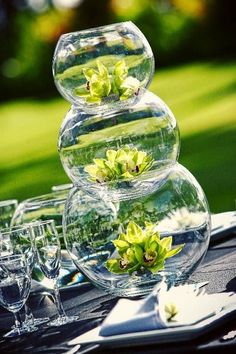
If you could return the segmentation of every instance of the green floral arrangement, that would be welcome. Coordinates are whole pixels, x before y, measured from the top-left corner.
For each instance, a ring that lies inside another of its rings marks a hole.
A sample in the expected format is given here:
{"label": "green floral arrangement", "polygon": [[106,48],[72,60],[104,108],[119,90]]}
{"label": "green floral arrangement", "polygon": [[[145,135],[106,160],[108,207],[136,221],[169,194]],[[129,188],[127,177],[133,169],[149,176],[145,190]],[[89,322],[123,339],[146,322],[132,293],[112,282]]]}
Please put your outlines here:
{"label": "green floral arrangement", "polygon": [[127,227],[126,233],[121,233],[117,239],[113,241],[119,256],[118,258],[112,258],[106,261],[106,267],[111,273],[122,274],[126,273],[131,274],[136,271],[145,269],[150,271],[151,273],[156,274],[159,270],[164,269],[166,259],[170,258],[178,254],[184,246],[184,243],[175,248],[172,248],[172,236],[165,237],[161,239],[160,234],[156,229],[156,225],[151,223],[145,223],[145,229],[143,230],[139,225],[132,221],[130,221]]}
{"label": "green floral arrangement", "polygon": [[111,95],[116,95],[119,100],[125,100],[135,94],[137,95],[140,87],[140,81],[133,77],[128,75],[128,69],[126,65],[124,60],[118,61],[115,65],[111,75],[109,74],[108,70],[105,65],[101,63],[101,61],[97,60],[97,70],[93,69],[94,68],[83,69],[83,73],[87,81],[85,87],[76,87],[73,92],[78,96],[85,98],[86,102],[92,103],[96,103],[100,104],[103,99]]}
{"label": "green floral arrangement", "polygon": [[94,164],[88,165],[83,169],[90,175],[92,181],[100,183],[116,180],[129,179],[137,176],[149,169],[150,169],[154,161],[150,155],[143,151],[139,151],[135,148],[126,147],[118,150],[106,150],[106,158],[97,159],[93,159]]}

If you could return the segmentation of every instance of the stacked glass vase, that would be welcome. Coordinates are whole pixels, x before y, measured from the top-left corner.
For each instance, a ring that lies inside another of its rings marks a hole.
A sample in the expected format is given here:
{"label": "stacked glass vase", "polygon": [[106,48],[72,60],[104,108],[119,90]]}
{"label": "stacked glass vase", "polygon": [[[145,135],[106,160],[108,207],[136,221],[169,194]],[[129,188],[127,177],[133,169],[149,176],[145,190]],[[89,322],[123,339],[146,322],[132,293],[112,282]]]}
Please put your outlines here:
{"label": "stacked glass vase", "polygon": [[56,47],[53,63],[53,72],[56,85],[60,92],[72,105],[61,126],[58,145],[61,161],[66,172],[74,185],[67,199],[63,219],[63,229],[66,247],[72,259],[80,271],[90,279],[93,283],[106,291],[119,296],[137,296],[147,294],[155,284],[164,280],[170,285],[185,281],[201,261],[207,249],[210,235],[210,216],[207,201],[201,187],[188,170],[177,162],[180,142],[178,127],[173,113],[159,97],[146,89],[152,79],[154,70],[153,53],[146,39],[139,29],[132,22],[125,22],[62,35]]}

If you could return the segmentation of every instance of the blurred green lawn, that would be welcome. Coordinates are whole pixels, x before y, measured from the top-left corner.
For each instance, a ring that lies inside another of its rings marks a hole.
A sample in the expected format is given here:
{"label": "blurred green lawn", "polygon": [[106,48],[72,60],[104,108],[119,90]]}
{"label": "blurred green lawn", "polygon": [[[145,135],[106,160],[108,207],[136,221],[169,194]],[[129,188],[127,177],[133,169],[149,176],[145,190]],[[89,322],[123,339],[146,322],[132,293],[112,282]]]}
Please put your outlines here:
{"label": "blurred green lawn", "polygon": [[[194,175],[202,186],[207,196],[212,212],[217,212],[235,209],[236,191],[236,62],[214,63],[194,64],[158,71],[155,76],[150,89],[158,95],[167,103],[174,113],[179,124],[181,135],[181,141],[180,162],[186,166]],[[48,192],[52,185],[67,183],[68,179],[62,168],[57,151],[57,137],[62,120],[69,106],[67,102],[59,98],[51,101],[21,101],[4,104],[0,107],[0,124],[2,132],[0,162],[0,199],[16,198],[20,200]]]}

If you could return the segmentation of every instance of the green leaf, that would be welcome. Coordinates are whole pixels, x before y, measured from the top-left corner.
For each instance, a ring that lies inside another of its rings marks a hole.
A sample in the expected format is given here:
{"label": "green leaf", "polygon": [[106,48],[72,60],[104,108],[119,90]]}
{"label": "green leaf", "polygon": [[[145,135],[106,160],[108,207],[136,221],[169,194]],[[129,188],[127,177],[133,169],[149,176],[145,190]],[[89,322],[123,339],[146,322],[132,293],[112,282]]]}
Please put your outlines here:
{"label": "green leaf", "polygon": [[100,60],[97,60],[97,65],[99,73],[99,77],[100,75],[101,79],[105,79],[109,77],[109,74],[107,69],[105,65],[103,64],[102,63]]}
{"label": "green leaf", "polygon": [[127,237],[126,237],[128,242],[132,244],[137,244],[142,242],[143,240],[143,232],[140,226],[138,226],[135,222],[131,221],[130,221],[127,227]]}
{"label": "green leaf", "polygon": [[137,262],[134,249],[130,248],[128,248],[124,257],[126,260],[127,258],[128,263],[131,264],[137,263]]}
{"label": "green leaf", "polygon": [[105,161],[107,160],[103,159],[93,159],[93,160],[95,164],[96,165],[101,168],[104,168],[105,166]]}
{"label": "green leaf", "polygon": [[98,75],[98,72],[91,68],[86,68],[88,69],[83,69],[83,73],[87,80],[88,81],[90,81],[92,76],[95,74]]}
{"label": "green leaf", "polygon": [[134,93],[133,90],[129,89],[126,89],[126,91],[125,89],[120,97],[120,100],[126,100],[131,97]]}
{"label": "green leaf", "polygon": [[185,244],[183,244],[167,252],[166,257],[167,258],[168,258],[172,257],[180,252],[183,248]]}
{"label": "green leaf", "polygon": [[90,82],[90,95],[93,96],[100,98],[102,98],[104,95],[104,83],[102,79],[101,79],[99,75],[95,74],[91,77]]}
{"label": "green leaf", "polygon": [[150,272],[151,271],[154,275],[155,274],[160,270],[164,268],[164,262],[165,261],[161,260],[155,263],[154,264],[153,266],[148,268]]}
{"label": "green leaf", "polygon": [[120,95],[119,89],[118,87],[120,86],[116,85],[114,77],[112,77],[111,80],[111,91],[113,94]]}
{"label": "green leaf", "polygon": [[117,239],[118,240],[114,240],[113,243],[119,252],[119,250],[125,251],[124,250],[128,249],[129,245],[126,241],[121,240]]}
{"label": "green leaf", "polygon": [[90,95],[89,91],[84,87],[76,87],[74,90],[74,94],[81,97],[89,97]]}
{"label": "green leaf", "polygon": [[156,251],[158,254],[159,248],[160,246],[158,242],[154,241],[152,241],[148,246],[149,249],[150,247],[150,250]]}
{"label": "green leaf", "polygon": [[141,265],[138,263],[134,265],[127,269],[128,274],[130,274],[130,275],[134,272],[141,268]]}
{"label": "green leaf", "polygon": [[147,221],[143,222],[145,223],[145,229],[146,235],[147,237],[153,235],[153,229],[154,229],[156,225],[149,222],[145,222]]}
{"label": "green leaf", "polygon": [[161,259],[165,259],[166,255],[168,251],[167,252],[166,248],[162,247],[161,243],[159,241],[159,246],[157,251],[158,253],[158,258]]}
{"label": "green leaf", "polygon": [[106,152],[106,156],[109,161],[113,163],[114,163],[114,162],[116,158],[117,151],[113,150],[107,150]]}
{"label": "green leaf", "polygon": [[128,74],[128,69],[125,63],[125,60],[123,59],[119,61],[115,64],[115,65],[113,73],[114,82],[117,89],[118,90],[119,90],[122,84],[126,79]]}
{"label": "green leaf", "polygon": [[102,100],[98,97],[94,96],[89,96],[86,98],[86,102],[91,103],[100,103],[101,101]]}
{"label": "green leaf", "polygon": [[142,264],[143,262],[143,250],[141,246],[140,248],[140,246],[136,244],[137,245],[134,245],[135,256],[139,263]]}
{"label": "green leaf", "polygon": [[144,159],[146,156],[147,155],[146,152],[142,151],[138,151],[137,154],[137,164],[139,165],[143,163]]}
{"label": "green leaf", "polygon": [[127,171],[120,176],[124,179],[129,179],[133,177],[133,175]]}
{"label": "green leaf", "polygon": [[126,241],[126,234],[122,233],[121,232],[118,238],[119,240],[123,240]]}
{"label": "green leaf", "polygon": [[116,157],[116,161],[119,162],[127,161],[127,154],[125,150],[123,149],[119,149],[117,152]]}
{"label": "green leaf", "polygon": [[107,79],[103,81],[103,97],[107,97],[110,93],[111,89],[111,83],[109,77]]}
{"label": "green leaf", "polygon": [[114,170],[112,164],[111,165],[110,161],[105,161],[104,164],[105,169],[106,168],[108,173],[112,176],[114,175]]}
{"label": "green leaf", "polygon": [[151,231],[151,229],[148,229],[146,232],[147,241],[145,247],[148,248],[150,247],[152,243],[158,244],[159,246],[160,240],[160,234],[157,232],[153,233],[154,231],[153,232],[154,226]]}
{"label": "green leaf", "polygon": [[95,165],[88,165],[83,169],[92,177],[96,177],[96,175],[98,171],[98,167]]}
{"label": "green leaf", "polygon": [[138,165],[138,161],[139,151],[138,153],[137,149],[134,149],[137,151],[134,151],[132,159],[135,165]]}
{"label": "green leaf", "polygon": [[120,266],[120,259],[110,259],[106,261],[105,265],[108,270],[113,273],[118,274],[123,274],[127,271],[125,269],[121,269]]}
{"label": "green leaf", "polygon": [[167,251],[171,249],[172,241],[172,236],[168,236],[170,237],[165,237],[162,239],[160,241],[161,246],[167,250]]}

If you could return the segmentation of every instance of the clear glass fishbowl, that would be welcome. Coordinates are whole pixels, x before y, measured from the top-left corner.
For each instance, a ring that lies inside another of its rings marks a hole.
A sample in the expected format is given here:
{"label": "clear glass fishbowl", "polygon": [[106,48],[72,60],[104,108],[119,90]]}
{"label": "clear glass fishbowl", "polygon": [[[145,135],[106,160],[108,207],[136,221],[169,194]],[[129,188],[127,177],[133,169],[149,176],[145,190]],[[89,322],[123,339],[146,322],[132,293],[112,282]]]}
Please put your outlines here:
{"label": "clear glass fishbowl", "polygon": [[140,30],[131,22],[123,22],[76,32],[63,34],[60,38],[56,47],[53,59],[53,74],[56,86],[63,97],[73,104],[81,106],[88,111],[94,112],[120,109],[137,101],[142,94],[142,90],[147,87],[153,76],[154,68],[154,62],[152,50],[148,42]]}
{"label": "clear glass fishbowl", "polygon": [[75,105],[70,109],[63,122],[60,131],[58,145],[61,161],[66,172],[69,177],[74,183],[87,189],[104,187],[105,182],[119,182],[128,181],[131,183],[135,183],[140,180],[148,180],[150,172],[156,169],[160,169],[162,165],[170,164],[176,161],[178,157],[180,144],[179,131],[174,115],[168,107],[159,97],[148,91],[147,90],[138,103],[126,109],[114,112],[103,114],[97,114],[91,115]]}
{"label": "clear glass fishbowl", "polygon": [[76,266],[93,284],[114,295],[128,297],[144,295],[151,291],[155,284],[164,280],[170,285],[184,283],[202,260],[207,250],[210,237],[210,215],[207,200],[201,187],[189,171],[178,163],[166,166],[165,173],[153,170],[153,182],[148,188],[134,192],[127,184],[126,194],[117,190],[117,194],[110,193],[109,189],[91,193],[75,186],[71,191],[66,202],[63,220],[63,229],[66,247]]}
{"label": "clear glass fishbowl", "polygon": [[[59,235],[62,235],[62,214],[63,216],[65,202],[69,191],[69,189],[67,190],[59,191],[39,196],[27,199],[21,202],[18,206],[13,216],[11,224],[16,225],[33,221],[40,220],[44,221],[54,219]],[[63,243],[63,237],[60,237],[60,238]]]}

